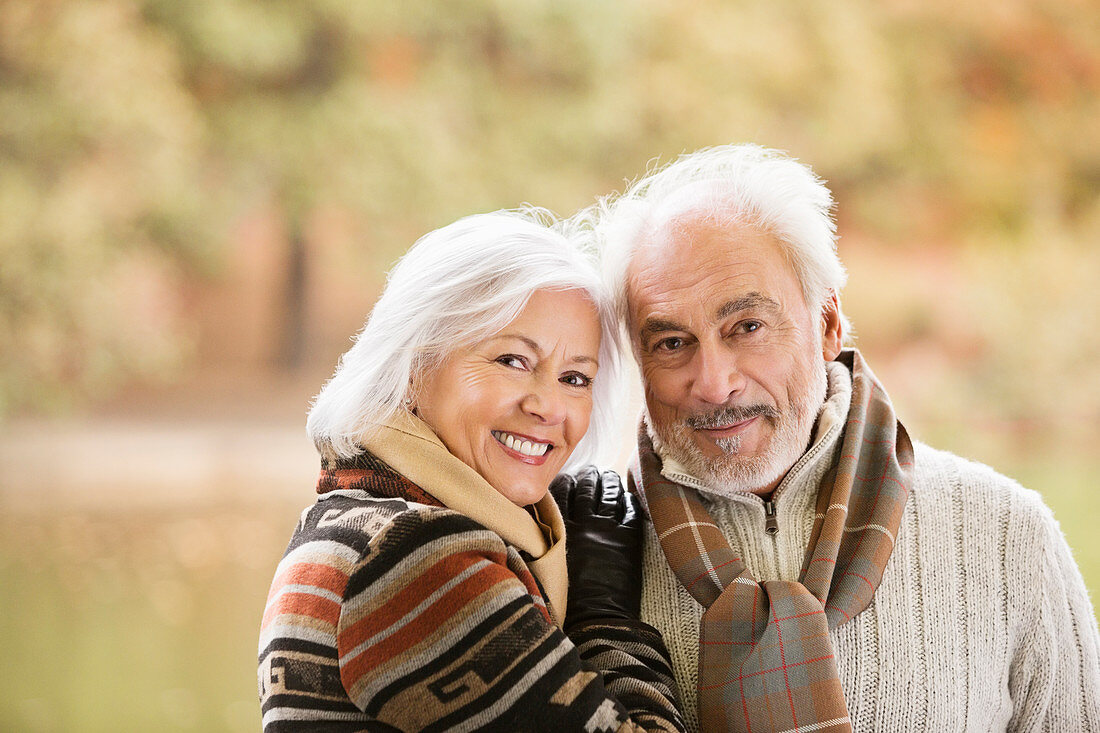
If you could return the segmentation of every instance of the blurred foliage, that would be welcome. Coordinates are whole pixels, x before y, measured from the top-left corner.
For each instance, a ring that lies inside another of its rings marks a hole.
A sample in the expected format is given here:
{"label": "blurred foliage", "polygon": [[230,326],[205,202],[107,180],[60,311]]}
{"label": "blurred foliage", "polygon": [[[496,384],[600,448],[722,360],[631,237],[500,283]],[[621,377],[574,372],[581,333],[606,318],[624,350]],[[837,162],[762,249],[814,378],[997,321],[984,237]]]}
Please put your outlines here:
{"label": "blurred foliage", "polygon": [[[208,202],[200,195],[204,126],[191,97],[182,89],[174,49],[126,4],[0,2],[0,341],[0,414],[23,401],[47,405],[70,389],[109,384],[118,373],[164,369],[185,345],[176,329],[170,293],[176,284],[174,263],[201,260],[211,235],[204,220]],[[128,288],[133,279],[161,286]]]}
{"label": "blurred foliage", "polygon": [[[286,268],[284,281],[257,279],[252,290],[279,289],[281,345],[267,369],[295,367],[303,357],[301,335],[342,305],[361,320],[361,303],[340,300],[349,287],[368,290],[417,236],[460,216],[530,201],[567,214],[643,172],[648,162],[713,144],[749,140],[790,151],[826,177],[837,198],[842,254],[853,276],[843,298],[865,348],[916,436],[989,462],[1044,493],[1064,527],[1094,595],[1100,587],[1100,545],[1091,529],[1097,512],[1095,441],[1100,431],[1100,300],[1093,282],[1100,268],[1100,12],[1083,0],[768,0],[463,0],[393,3],[332,0],[0,0],[0,414],[58,410],[144,379],[172,380],[196,364],[203,336],[196,283],[230,281],[226,271],[258,260]],[[8,652],[0,719],[5,730],[116,730],[121,708],[133,729],[255,730],[255,637],[267,585],[299,506],[293,502],[145,514],[120,507],[96,516],[50,507],[33,516],[0,511],[0,635]],[[258,229],[285,250],[277,256],[233,259],[241,240]],[[314,357],[330,368],[350,331],[340,321]],[[338,293],[311,312],[305,280]],[[214,399],[192,396],[203,412]]]}
{"label": "blurred foliage", "polygon": [[[794,152],[828,178],[839,200],[842,232],[862,232],[885,244],[954,246],[984,240],[1008,250],[1042,248],[1049,235],[1073,248],[1100,235],[1100,19],[1077,0],[980,0],[976,3],[851,0],[779,3],[657,0],[628,4],[602,0],[463,0],[445,3],[358,3],[335,0],[96,0],[1,0],[0,5],[0,263],[0,415],[22,405],[43,407],[144,374],[170,378],[189,358],[196,337],[184,293],[186,282],[217,272],[238,222],[259,210],[281,217],[289,271],[283,300],[284,366],[297,364],[305,322],[300,283],[308,266],[380,272],[421,233],[467,213],[532,201],[567,213],[643,171],[647,160],[722,142],[752,139]],[[357,247],[343,247],[335,265],[316,264],[315,222],[336,211]]]}
{"label": "blurred foliage", "polygon": [[[608,48],[598,26],[614,20],[612,3],[461,3],[388,8],[383,4],[233,0],[216,3],[163,1],[4,0],[0,5],[0,248],[0,333],[7,346],[0,360],[0,414],[22,405],[46,406],[73,393],[92,393],[133,375],[167,374],[187,356],[190,336],[179,282],[214,268],[235,220],[271,203],[284,219],[290,263],[302,263],[311,217],[336,207],[350,217],[363,249],[349,257],[360,269],[380,270],[421,233],[465,213],[549,197],[555,187],[571,190],[570,204],[582,202],[589,184],[569,169],[592,164],[612,136],[609,113],[591,115],[599,81],[610,77]],[[287,292],[287,320],[301,319],[301,293]],[[134,281],[149,283],[144,292],[132,292]],[[306,325],[290,322],[291,338]]]}

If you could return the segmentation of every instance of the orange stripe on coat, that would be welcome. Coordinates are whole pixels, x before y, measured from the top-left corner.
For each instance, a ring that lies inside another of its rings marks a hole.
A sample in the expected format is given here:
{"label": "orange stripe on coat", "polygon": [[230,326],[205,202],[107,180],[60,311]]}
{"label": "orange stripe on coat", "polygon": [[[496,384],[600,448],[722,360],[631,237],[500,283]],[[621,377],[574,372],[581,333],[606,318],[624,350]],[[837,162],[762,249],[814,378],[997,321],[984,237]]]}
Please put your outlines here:
{"label": "orange stripe on coat", "polygon": [[[445,593],[401,628],[352,660],[342,665],[342,677],[349,688],[361,675],[403,653],[444,626],[466,606],[474,602],[493,587],[505,582],[518,580],[514,574],[501,564],[491,564],[478,571]],[[344,630],[337,639],[341,656],[394,623],[404,615],[388,605]],[[426,585],[435,590],[452,575],[433,576],[444,582],[422,583],[423,576],[410,584],[419,587]]]}

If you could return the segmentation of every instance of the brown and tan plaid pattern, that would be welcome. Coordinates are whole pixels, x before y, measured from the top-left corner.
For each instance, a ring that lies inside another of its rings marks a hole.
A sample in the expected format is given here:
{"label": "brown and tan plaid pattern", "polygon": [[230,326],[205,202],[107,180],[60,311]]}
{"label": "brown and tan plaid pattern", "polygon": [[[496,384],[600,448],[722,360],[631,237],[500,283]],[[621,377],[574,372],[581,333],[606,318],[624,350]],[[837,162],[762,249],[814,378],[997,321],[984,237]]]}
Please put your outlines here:
{"label": "brown and tan plaid pattern", "polygon": [[853,372],[852,400],[838,461],[826,475],[819,489],[816,516],[799,581],[755,581],[712,519],[694,490],[669,481],[660,474],[661,462],[643,428],[639,441],[639,464],[630,477],[641,486],[665,556],[681,583],[705,609],[700,628],[699,720],[702,731],[851,731],[851,726],[828,632],[868,607],[892,550],[909,490],[913,448],[905,430],[897,420],[887,396],[857,351],[847,349],[837,358]]}

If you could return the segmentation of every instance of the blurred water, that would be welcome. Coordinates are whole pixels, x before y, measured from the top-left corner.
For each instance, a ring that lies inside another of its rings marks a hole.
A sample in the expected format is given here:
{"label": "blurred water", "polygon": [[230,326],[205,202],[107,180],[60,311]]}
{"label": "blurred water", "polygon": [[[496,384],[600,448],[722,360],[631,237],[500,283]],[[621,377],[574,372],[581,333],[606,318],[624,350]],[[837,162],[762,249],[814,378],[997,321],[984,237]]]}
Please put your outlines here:
{"label": "blurred water", "polygon": [[170,422],[114,419],[97,421],[37,421],[9,423],[0,434],[0,635],[7,661],[0,668],[0,728],[6,731],[187,730],[218,731],[257,730],[259,722],[255,677],[256,639],[268,584],[301,509],[312,500],[318,462],[300,424],[282,425],[268,421]]}

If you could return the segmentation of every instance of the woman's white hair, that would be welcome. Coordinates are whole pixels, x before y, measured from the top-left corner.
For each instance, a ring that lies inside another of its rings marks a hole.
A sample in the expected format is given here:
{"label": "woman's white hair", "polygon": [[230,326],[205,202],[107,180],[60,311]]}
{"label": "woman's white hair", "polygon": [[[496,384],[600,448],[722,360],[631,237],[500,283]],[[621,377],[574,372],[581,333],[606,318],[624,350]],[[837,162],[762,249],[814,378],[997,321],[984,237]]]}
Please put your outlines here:
{"label": "woman's white hair", "polygon": [[[820,308],[832,292],[838,296],[848,277],[836,251],[836,233],[831,192],[809,167],[781,152],[752,144],[715,146],[682,155],[665,167],[653,170],[627,187],[623,194],[608,196],[578,215],[578,225],[593,226],[602,251],[603,269],[621,318],[627,323],[626,280],[631,259],[638,246],[666,224],[683,217],[720,226],[752,225],[770,233],[778,239],[799,281],[807,306]],[[841,312],[844,335],[850,334],[850,325]]]}
{"label": "woman's white hair", "polygon": [[389,420],[414,400],[414,376],[426,374],[456,351],[474,345],[504,328],[518,316],[534,293],[543,289],[583,291],[596,307],[602,332],[598,372],[593,383],[593,410],[589,430],[566,464],[567,471],[591,462],[607,462],[614,447],[614,412],[621,393],[620,347],[614,308],[595,266],[594,258],[566,223],[560,222],[544,209],[531,208],[472,215],[422,236],[388,273],[387,284],[351,348],[340,358],[336,371],[314,400],[306,428],[322,456],[351,457],[361,450],[359,439],[374,427]]}

